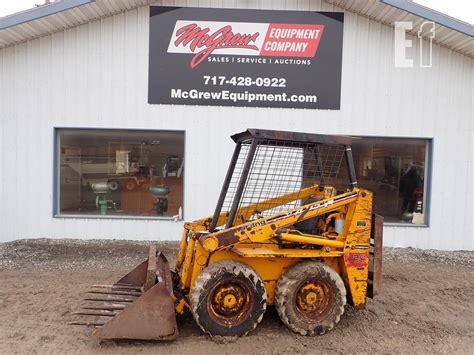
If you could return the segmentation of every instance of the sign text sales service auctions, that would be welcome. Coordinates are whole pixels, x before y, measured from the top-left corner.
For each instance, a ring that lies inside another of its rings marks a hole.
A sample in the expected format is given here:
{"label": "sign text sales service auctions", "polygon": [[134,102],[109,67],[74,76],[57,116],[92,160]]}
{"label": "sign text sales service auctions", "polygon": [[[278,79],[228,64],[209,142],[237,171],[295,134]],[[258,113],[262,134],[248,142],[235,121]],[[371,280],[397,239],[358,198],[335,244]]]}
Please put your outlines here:
{"label": "sign text sales service auctions", "polygon": [[149,104],[176,104],[277,107],[340,109],[343,18],[343,13],[241,10],[194,8],[177,8],[152,6],[150,12]]}

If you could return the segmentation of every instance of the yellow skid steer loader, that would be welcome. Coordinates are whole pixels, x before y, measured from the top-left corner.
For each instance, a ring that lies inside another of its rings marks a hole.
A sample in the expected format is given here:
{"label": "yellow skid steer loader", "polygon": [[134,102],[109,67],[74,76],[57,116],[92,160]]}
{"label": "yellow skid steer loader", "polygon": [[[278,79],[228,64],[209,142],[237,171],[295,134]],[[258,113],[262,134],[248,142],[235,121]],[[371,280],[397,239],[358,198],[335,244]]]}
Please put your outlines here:
{"label": "yellow skid steer loader", "polygon": [[232,136],[236,145],[213,216],[185,223],[175,269],[171,271],[165,257],[152,246],[147,259],[113,285],[96,285],[87,298],[88,303],[77,315],[94,317],[93,321],[80,320],[72,323],[95,326],[93,334],[102,339],[124,339],[171,340],[178,336],[176,316],[190,311],[201,330],[212,336],[243,336],[254,330],[262,318],[268,304],[275,307],[283,323],[294,332],[304,335],[324,334],[338,324],[347,302],[357,309],[365,308],[366,297],[374,297],[381,288],[382,217],[373,213],[372,192],[358,188],[349,137],[253,129]]}

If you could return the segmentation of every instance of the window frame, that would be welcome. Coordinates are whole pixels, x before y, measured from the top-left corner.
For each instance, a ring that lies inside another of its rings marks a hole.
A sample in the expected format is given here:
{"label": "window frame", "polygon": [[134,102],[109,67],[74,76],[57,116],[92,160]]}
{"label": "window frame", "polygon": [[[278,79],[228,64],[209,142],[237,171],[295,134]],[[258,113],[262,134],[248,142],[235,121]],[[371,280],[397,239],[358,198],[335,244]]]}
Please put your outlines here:
{"label": "window frame", "polygon": [[[54,126],[53,130],[53,200],[52,217],[60,219],[99,219],[122,220],[151,220],[174,221],[181,221],[185,220],[185,198],[186,194],[185,190],[187,145],[186,142],[186,130],[182,129],[161,129],[139,128],[115,128],[102,127]],[[182,207],[181,205],[182,212],[179,217],[171,216],[152,216],[114,215],[103,215],[97,214],[91,215],[70,213],[66,214],[60,212],[60,167],[61,141],[60,134],[61,130],[106,131],[133,131],[166,132],[183,133],[184,169],[184,173],[182,178],[183,190]]]}
{"label": "window frame", "polygon": [[[424,184],[423,204],[424,224],[418,224],[398,222],[384,222],[384,226],[391,227],[427,228],[430,228],[431,208],[431,192],[433,157],[434,137],[406,136],[390,136],[368,135],[360,135],[350,134],[350,137],[360,139],[358,138],[395,139],[417,139],[425,141],[425,159],[426,167],[424,170]],[[357,177],[358,181],[358,186],[361,187],[359,177]]]}

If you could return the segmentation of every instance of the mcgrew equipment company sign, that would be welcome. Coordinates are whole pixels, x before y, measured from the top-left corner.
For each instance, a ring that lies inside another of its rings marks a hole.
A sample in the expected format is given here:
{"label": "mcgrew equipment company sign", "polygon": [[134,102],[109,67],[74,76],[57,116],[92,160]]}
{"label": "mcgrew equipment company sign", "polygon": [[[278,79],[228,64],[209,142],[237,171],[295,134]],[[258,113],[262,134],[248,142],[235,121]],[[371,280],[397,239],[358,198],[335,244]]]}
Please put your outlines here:
{"label": "mcgrew equipment company sign", "polygon": [[343,21],[343,14],[331,12],[305,12],[163,7],[151,6],[150,17],[149,92],[148,102],[152,104],[173,104],[278,107],[329,109],[340,109]]}

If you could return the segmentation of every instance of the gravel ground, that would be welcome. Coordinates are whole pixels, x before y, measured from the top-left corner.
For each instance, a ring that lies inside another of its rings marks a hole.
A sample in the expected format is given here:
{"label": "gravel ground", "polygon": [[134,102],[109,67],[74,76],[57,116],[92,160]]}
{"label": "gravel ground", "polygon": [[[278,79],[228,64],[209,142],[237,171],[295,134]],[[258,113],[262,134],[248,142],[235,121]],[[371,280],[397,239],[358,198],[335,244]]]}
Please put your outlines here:
{"label": "gravel ground", "polygon": [[[13,270],[33,267],[42,271],[57,270],[71,271],[83,269],[112,269],[118,265],[132,267],[148,255],[148,248],[152,242],[148,241],[106,240],[51,239],[39,239],[19,240],[0,244],[0,270]],[[159,250],[166,250],[173,258],[178,251],[179,242],[159,242]]]}
{"label": "gravel ground", "polygon": [[[112,283],[146,257],[150,242],[95,240],[62,240],[36,239],[22,240],[0,244],[0,277],[2,284],[0,291],[0,354],[23,353],[43,354],[58,353],[62,354],[79,353],[109,354],[122,353],[204,354],[213,353],[231,354],[358,353],[392,353],[471,354],[474,347],[474,252],[451,252],[405,248],[384,248],[383,292],[374,300],[369,299],[365,310],[357,311],[348,306],[338,325],[324,336],[306,337],[294,334],[281,323],[273,307],[269,307],[262,322],[255,331],[233,343],[217,344],[201,333],[192,318],[179,325],[179,338],[171,342],[100,342],[90,335],[91,328],[66,325],[75,318],[70,314],[79,308],[83,294],[94,283]],[[173,266],[178,248],[177,242],[158,242],[158,249],[164,252]]]}
{"label": "gravel ground", "polygon": [[[19,240],[0,244],[0,270],[9,270],[33,267],[43,270],[75,270],[84,268],[95,269],[107,269],[118,265],[133,266],[147,254],[148,247],[153,242],[147,241],[109,240],[48,239],[37,239]],[[474,252],[468,251],[451,251],[425,250],[413,248],[393,248],[385,247],[383,251],[383,260],[391,262],[417,264],[432,264],[440,266],[446,265],[467,267],[469,269],[474,268]],[[172,241],[158,242],[158,250],[166,250],[173,259],[179,248],[179,243]]]}

